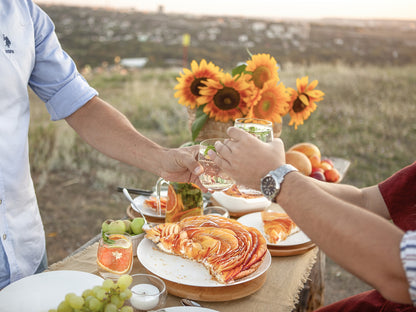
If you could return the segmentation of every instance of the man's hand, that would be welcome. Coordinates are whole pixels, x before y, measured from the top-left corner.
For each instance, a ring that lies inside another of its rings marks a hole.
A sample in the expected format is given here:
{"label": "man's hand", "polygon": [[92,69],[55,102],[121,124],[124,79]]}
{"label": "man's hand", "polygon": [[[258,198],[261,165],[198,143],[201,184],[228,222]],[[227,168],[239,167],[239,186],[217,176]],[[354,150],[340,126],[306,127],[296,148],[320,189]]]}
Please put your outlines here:
{"label": "man's hand", "polygon": [[260,180],[270,171],[275,169],[285,163],[285,152],[283,143],[279,138],[270,143],[264,143],[252,135],[238,128],[231,127],[226,131],[230,138],[222,143],[217,141],[215,145],[218,156],[212,151],[208,152],[216,164],[232,177],[237,183],[255,189],[260,189]]}

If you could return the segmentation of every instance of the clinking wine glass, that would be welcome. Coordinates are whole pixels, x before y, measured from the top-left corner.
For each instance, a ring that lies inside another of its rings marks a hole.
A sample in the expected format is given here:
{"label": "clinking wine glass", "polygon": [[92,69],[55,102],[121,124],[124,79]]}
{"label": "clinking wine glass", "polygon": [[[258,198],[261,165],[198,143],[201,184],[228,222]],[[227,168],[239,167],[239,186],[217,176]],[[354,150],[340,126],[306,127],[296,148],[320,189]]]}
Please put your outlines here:
{"label": "clinking wine glass", "polygon": [[249,133],[253,135],[262,141],[268,143],[273,140],[273,125],[271,121],[262,119],[254,118],[239,118],[235,120],[234,126],[240,128]]}
{"label": "clinking wine glass", "polygon": [[[271,121],[262,119],[254,118],[239,118],[235,120],[234,126],[243,130],[251,134],[263,142],[268,143],[273,141],[273,124]],[[237,185],[238,189],[242,192],[247,194],[256,195],[261,195],[261,192],[248,188],[242,185]]]}
{"label": "clinking wine glass", "polygon": [[204,172],[199,177],[201,184],[211,192],[216,191],[222,191],[227,189],[234,184],[234,180],[232,179],[218,167],[209,156],[207,151],[212,150],[216,151],[214,146],[216,141],[224,142],[225,138],[213,138],[211,139],[207,139],[201,142],[199,150],[198,159],[199,163],[203,166]]}

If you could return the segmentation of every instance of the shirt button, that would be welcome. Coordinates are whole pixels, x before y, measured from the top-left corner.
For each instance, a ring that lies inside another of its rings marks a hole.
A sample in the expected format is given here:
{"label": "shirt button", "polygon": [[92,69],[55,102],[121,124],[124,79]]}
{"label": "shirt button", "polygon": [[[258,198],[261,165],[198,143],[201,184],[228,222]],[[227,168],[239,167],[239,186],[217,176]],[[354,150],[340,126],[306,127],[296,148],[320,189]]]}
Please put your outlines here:
{"label": "shirt button", "polygon": [[3,236],[3,240],[6,240],[7,236],[6,234],[3,234],[2,238]]}

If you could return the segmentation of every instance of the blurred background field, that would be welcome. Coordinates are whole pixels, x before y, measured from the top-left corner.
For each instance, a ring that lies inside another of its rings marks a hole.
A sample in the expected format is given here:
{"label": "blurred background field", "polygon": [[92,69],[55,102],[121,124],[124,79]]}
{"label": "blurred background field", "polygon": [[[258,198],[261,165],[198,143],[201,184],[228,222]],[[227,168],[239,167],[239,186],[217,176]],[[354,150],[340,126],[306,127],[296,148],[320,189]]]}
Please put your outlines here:
{"label": "blurred background field", "polygon": [[[410,38],[401,39],[388,32],[391,36],[378,36],[378,44],[370,40],[363,50],[375,53],[361,58],[359,53],[352,57],[345,56],[324,40],[320,41],[314,35],[312,43],[319,44],[321,48],[311,49],[304,43],[305,49],[298,58],[290,59],[290,54],[278,49],[286,46],[277,44],[271,48],[256,45],[250,49],[254,53],[271,53],[280,63],[280,78],[286,86],[295,87],[296,78],[308,75],[310,80],[319,79],[318,89],[325,92],[324,100],[318,103],[318,108],[305,123],[296,130],[288,126],[288,119],[284,119],[282,137],[287,147],[300,142],[312,142],[320,148],[323,155],[346,158],[352,163],[343,182],[361,187],[374,184],[386,178],[399,169],[415,161],[416,149],[416,95],[413,89],[416,83],[416,63],[406,51],[396,57],[392,51],[407,50]],[[107,218],[124,218],[128,203],[121,193],[116,192],[116,186],[151,188],[158,178],[150,173],[121,164],[102,155],[83,143],[64,121],[50,123],[46,108],[34,94],[30,92],[31,100],[31,122],[29,138],[32,172],[47,236],[49,263],[61,260],[99,232],[101,224]],[[115,45],[108,47],[109,41],[97,40],[84,35],[85,27],[79,33],[74,30],[70,33],[64,14],[74,11],[72,21],[81,15],[92,24],[109,17],[118,16],[113,25],[123,25],[122,20],[128,18],[119,12],[91,11],[54,7],[44,7],[55,21],[58,34],[66,38],[73,38],[71,42],[63,40],[63,46],[71,53],[76,51],[74,58],[90,84],[98,90],[101,97],[125,114],[139,131],[163,146],[176,147],[191,139],[186,108],[178,104],[173,95],[177,77],[180,71],[180,46],[170,46],[165,49],[151,42],[147,45],[141,44],[139,48],[129,47],[128,42],[111,40]],[[343,287],[327,287],[326,295],[330,302],[369,287],[335,265],[328,258],[327,283],[340,282]],[[244,41],[234,49],[218,51],[211,46],[190,48],[190,57],[201,58],[229,67],[247,58]],[[127,69],[113,62],[114,57],[126,52],[125,57],[132,57],[127,51],[139,50],[151,59],[152,54],[156,59],[143,69]],[[347,31],[341,26],[334,29],[337,38],[360,28],[356,25],[347,27]],[[171,50],[177,62],[161,62],[170,55]],[[155,16],[159,21],[168,17]],[[238,56],[232,53],[237,50],[242,52]],[[86,46],[95,47],[94,51],[88,50]],[[263,43],[271,42],[264,38]],[[94,31],[104,30],[98,27]],[[415,47],[410,45],[413,52]]]}

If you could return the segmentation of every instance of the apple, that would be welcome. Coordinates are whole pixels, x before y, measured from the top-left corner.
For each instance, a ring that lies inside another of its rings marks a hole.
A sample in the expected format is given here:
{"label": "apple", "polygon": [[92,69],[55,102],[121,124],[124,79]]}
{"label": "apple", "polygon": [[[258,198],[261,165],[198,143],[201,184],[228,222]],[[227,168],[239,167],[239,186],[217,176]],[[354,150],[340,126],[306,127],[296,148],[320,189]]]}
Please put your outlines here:
{"label": "apple", "polygon": [[123,220],[114,220],[116,221],[112,221],[108,226],[108,230],[105,232],[112,234],[124,234],[126,231],[126,226]]}
{"label": "apple", "polygon": [[145,223],[143,218],[137,217],[139,218],[134,218],[131,222],[130,229],[131,227],[131,230],[135,235],[143,233],[143,229],[142,228],[144,224]]}
{"label": "apple", "polygon": [[127,233],[131,233],[131,227],[130,229],[131,223],[131,221],[127,219],[123,220],[123,223],[124,221],[126,227],[126,231]]}
{"label": "apple", "polygon": [[104,233],[108,232],[109,226],[114,220],[110,219],[108,219],[104,221],[101,226],[102,232]]}

